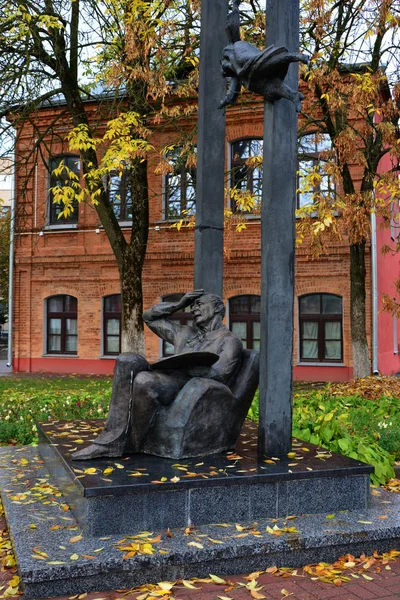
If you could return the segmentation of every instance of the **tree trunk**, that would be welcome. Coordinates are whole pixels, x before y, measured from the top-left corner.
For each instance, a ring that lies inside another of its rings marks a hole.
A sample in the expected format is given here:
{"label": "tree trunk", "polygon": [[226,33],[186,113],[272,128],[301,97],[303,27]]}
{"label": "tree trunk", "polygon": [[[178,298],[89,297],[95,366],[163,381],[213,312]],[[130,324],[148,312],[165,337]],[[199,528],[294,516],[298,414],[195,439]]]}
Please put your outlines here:
{"label": "tree trunk", "polygon": [[148,195],[147,160],[141,161],[137,158],[130,172],[130,179],[132,199],[132,225],[130,242],[126,247],[123,254],[122,262],[119,266],[121,283],[121,351],[145,355],[145,349],[142,314],[143,310],[142,273],[147,244],[148,232]]}
{"label": "tree trunk", "polygon": [[350,301],[351,329],[354,377],[358,378],[370,376],[370,363],[366,332],[366,301],[365,280],[366,276],[365,259],[365,241],[350,246]]}
{"label": "tree trunk", "polygon": [[[350,245],[350,319],[352,346],[353,364],[353,374],[354,378],[360,378],[370,376],[370,368],[369,351],[367,342],[366,327],[366,298],[365,281],[366,277],[365,256],[365,251],[366,241],[364,240]],[[346,162],[342,167],[343,186],[346,194],[354,194],[355,190],[349,167]]]}

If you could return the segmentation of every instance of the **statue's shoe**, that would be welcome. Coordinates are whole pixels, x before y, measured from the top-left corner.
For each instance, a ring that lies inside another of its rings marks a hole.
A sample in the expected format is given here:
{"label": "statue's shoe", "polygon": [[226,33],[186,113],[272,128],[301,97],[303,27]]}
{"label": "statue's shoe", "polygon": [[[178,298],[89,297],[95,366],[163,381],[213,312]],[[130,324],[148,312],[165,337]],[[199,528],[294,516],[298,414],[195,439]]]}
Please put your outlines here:
{"label": "statue's shoe", "polygon": [[121,453],[113,453],[113,448],[110,446],[105,446],[93,443],[87,447],[75,452],[71,456],[72,460],[87,460],[104,457],[114,457],[121,456]]}

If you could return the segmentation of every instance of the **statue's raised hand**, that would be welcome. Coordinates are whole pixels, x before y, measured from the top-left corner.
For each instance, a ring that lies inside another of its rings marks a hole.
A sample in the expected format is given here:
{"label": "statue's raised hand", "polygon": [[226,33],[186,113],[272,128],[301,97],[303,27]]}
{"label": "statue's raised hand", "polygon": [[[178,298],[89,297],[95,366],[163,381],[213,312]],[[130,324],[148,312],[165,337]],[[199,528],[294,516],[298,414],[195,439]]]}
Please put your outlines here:
{"label": "statue's raised hand", "polygon": [[183,296],[179,303],[181,308],[184,308],[191,305],[195,300],[204,294],[204,290],[202,289],[198,289],[200,290],[194,290],[187,293]]}

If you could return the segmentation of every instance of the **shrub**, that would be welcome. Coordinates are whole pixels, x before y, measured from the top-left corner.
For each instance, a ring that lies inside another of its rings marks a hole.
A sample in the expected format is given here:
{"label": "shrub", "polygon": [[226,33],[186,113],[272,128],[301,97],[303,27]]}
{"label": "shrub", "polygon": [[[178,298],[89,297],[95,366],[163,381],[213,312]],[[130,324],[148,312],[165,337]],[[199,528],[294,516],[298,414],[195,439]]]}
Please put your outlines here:
{"label": "shrub", "polygon": [[[302,389],[301,393],[294,393],[293,412],[293,436],[300,439],[375,466],[371,478],[374,484],[382,484],[395,475],[392,466],[396,460],[400,458],[400,385],[398,378],[380,378],[370,377],[361,380],[349,382],[345,384],[328,385],[321,389],[309,391]],[[249,412],[249,419],[258,420],[258,391]]]}

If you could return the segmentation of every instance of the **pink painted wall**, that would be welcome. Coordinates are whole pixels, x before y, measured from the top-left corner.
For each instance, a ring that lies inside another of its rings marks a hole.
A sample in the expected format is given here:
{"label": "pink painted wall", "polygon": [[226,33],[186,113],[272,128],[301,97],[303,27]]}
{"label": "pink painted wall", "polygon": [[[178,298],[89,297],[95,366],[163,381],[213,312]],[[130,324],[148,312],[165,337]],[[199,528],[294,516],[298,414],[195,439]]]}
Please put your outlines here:
{"label": "pink painted wall", "polygon": [[73,374],[87,374],[112,375],[114,370],[115,360],[110,359],[98,360],[71,358],[59,357],[15,358],[13,360],[13,372],[42,373],[53,373],[62,374],[66,373]]}
{"label": "pink painted wall", "polygon": [[[385,255],[381,253],[382,246],[387,245],[393,247],[394,243],[391,237],[391,232],[390,228],[381,228],[382,219],[377,217],[377,259],[378,281],[378,305],[379,309],[378,318],[378,369],[381,374],[386,375],[392,375],[400,371],[400,355],[399,351],[400,341],[400,319],[397,319],[397,332],[396,339],[394,339],[394,317],[389,313],[382,311],[382,298],[384,293],[400,301],[396,294],[394,281],[400,277],[400,253],[394,254],[390,253]],[[386,155],[381,161],[379,167],[379,172],[385,172],[393,167],[390,156]],[[400,234],[400,222],[396,221],[395,235]],[[394,352],[396,345],[397,353]]]}

